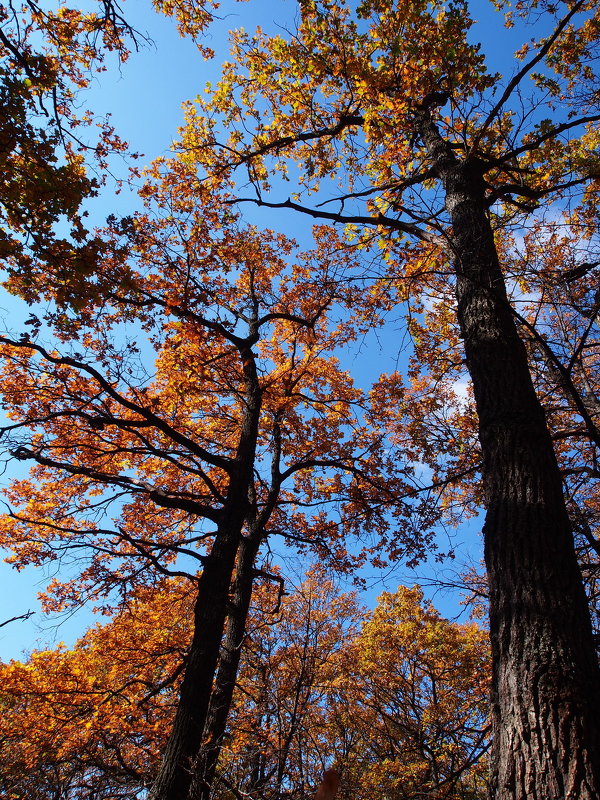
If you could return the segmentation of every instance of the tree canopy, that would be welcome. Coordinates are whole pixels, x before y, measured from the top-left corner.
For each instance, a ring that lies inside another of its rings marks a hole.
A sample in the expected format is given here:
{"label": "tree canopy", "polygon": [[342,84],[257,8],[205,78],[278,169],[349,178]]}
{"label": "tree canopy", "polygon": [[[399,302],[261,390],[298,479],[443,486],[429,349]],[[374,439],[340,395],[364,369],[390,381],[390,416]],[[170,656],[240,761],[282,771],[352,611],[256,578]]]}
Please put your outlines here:
{"label": "tree canopy", "polygon": [[[268,635],[260,669],[271,675],[245,726],[280,726],[274,763],[248,745],[243,762],[226,760],[228,710],[236,721],[235,686],[258,580],[286,585],[271,549],[275,536],[285,539],[327,571],[354,575],[361,566],[420,560],[434,549],[436,527],[485,510],[484,539],[491,645],[490,793],[494,800],[594,798],[600,794],[600,696],[596,640],[598,477],[597,315],[599,138],[598,47],[600,12],[592,1],[495,3],[495,14],[522,42],[501,73],[488,70],[486,47],[473,36],[481,2],[299,0],[295,27],[276,34],[235,30],[220,81],[185,106],[185,121],[172,153],[147,167],[138,213],[87,232],[81,203],[98,188],[86,169],[78,115],[73,93],[108,48],[125,57],[126,40],[137,37],[117,4],[102,2],[99,13],[5,9],[2,45],[7,144],[2,207],[8,288],[31,302],[46,299],[45,311],[33,307],[28,329],[2,336],[2,388],[8,419],[3,435],[12,459],[33,463],[30,478],[12,482],[0,540],[18,566],[78,559],[81,569],[49,587],[47,607],[58,610],[89,596],[117,621],[130,599],[188,586],[188,642],[184,661],[153,678],[156,688],[177,673],[177,705],[149,796],[154,800],[208,799],[223,786],[235,796],[283,790],[281,767],[300,728],[282,734],[286,713],[267,710],[269,690],[282,676],[269,673]],[[356,701],[370,703],[369,741],[355,734],[377,765],[344,752],[354,794],[372,790],[453,792],[468,773],[467,792],[481,791],[480,773],[471,764],[486,742],[479,701],[470,736],[471,686],[460,687],[459,653],[478,632],[443,623],[416,592],[388,595],[361,634],[371,684]],[[391,317],[408,360],[365,387],[354,381],[344,356]],[[197,42],[205,58],[214,7],[191,1],[154,4]],[[273,209],[313,223],[311,244],[296,244]],[[444,693],[439,661],[453,673],[442,714],[417,698],[422,690]],[[383,700],[397,668],[413,694]],[[96,156],[124,145],[104,126]],[[264,214],[265,227],[243,221],[248,206]],[[303,765],[285,789],[304,792]],[[405,616],[401,636],[384,614]],[[315,709],[348,725],[323,700]],[[386,751],[391,729],[407,737]],[[402,634],[421,644],[412,656]],[[297,684],[296,703],[311,692]],[[309,661],[293,666],[303,677]]]}

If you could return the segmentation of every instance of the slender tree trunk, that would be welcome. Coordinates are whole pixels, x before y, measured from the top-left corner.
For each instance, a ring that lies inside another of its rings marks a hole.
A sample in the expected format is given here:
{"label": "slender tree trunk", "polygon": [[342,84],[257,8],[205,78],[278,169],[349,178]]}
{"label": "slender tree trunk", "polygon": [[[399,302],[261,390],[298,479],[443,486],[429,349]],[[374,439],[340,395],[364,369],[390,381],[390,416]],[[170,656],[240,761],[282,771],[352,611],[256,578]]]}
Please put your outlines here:
{"label": "slender tree trunk", "polygon": [[561,476],[546,421],[531,378],[526,351],[514,323],[485,202],[484,165],[474,159],[461,162],[440,135],[426,107],[416,113],[417,127],[443,184],[452,225],[451,241],[455,262],[458,315],[477,406],[487,514],[484,529],[485,555],[490,588],[490,626],[492,650],[492,714],[491,793],[493,800],[597,800],[600,796],[600,677],[588,607],[575,552],[572,531],[563,496]]}
{"label": "slender tree trunk", "polygon": [[261,540],[259,536],[242,539],[238,552],[230,599],[228,615],[213,692],[205,726],[202,745],[194,767],[194,773],[189,793],[189,800],[207,800],[210,796],[234,692],[253,588],[254,564]]}
{"label": "slender tree trunk", "polygon": [[457,284],[458,315],[477,406],[487,513],[484,528],[485,555],[490,587],[490,621],[493,671],[492,698],[493,748],[491,758],[493,800],[597,800],[600,796],[600,679],[587,603],[575,553],[571,528],[563,497],[561,477],[543,411],[533,387],[526,354],[512,317],[484,200],[482,173],[478,165],[466,162],[441,170],[452,220]]}
{"label": "slender tree trunk", "polygon": [[189,651],[176,714],[171,734],[164,753],[160,771],[150,793],[149,800],[186,800],[191,781],[193,765],[199,749],[206,720],[226,617],[230,583],[240,538],[237,531],[233,533],[222,533],[218,535],[200,577],[194,614],[194,635]]}

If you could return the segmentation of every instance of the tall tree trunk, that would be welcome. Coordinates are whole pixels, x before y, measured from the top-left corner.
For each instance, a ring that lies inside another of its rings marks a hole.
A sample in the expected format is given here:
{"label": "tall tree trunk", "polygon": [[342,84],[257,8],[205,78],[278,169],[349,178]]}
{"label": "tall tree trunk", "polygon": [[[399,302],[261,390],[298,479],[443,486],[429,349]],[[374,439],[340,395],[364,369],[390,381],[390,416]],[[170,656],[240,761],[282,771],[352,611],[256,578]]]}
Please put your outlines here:
{"label": "tall tree trunk", "polygon": [[258,536],[242,539],[238,552],[230,597],[229,609],[214,687],[207,716],[201,748],[194,767],[194,772],[189,793],[189,800],[207,800],[210,796],[234,692],[253,589],[254,563],[262,539]]}
{"label": "tall tree trunk", "polygon": [[479,165],[466,162],[441,172],[452,220],[457,286],[458,316],[477,405],[487,511],[484,529],[485,555],[490,587],[490,626],[492,645],[492,795],[495,800],[594,800],[600,797],[600,679],[587,603],[575,553],[571,528],[563,497],[561,477],[543,411],[533,387],[526,352],[514,324],[484,200],[483,178]]}
{"label": "tall tree trunk", "polygon": [[490,588],[490,626],[492,649],[492,715],[491,792],[493,800],[597,800],[600,796],[600,671],[597,662],[588,607],[575,552],[572,531],[563,496],[561,476],[546,421],[531,378],[526,351],[514,323],[485,202],[484,165],[474,159],[460,161],[439,134],[427,108],[416,113],[419,132],[443,184],[452,225],[451,242],[455,262],[458,315],[478,412],[486,508],[484,531],[485,556]]}
{"label": "tall tree trunk", "polygon": [[240,539],[238,531],[218,534],[199,580],[194,617],[194,632],[186,663],[185,673],[180,692],[180,696],[172,731],[164,753],[159,773],[149,795],[149,800],[183,800],[187,798],[192,776],[193,765],[200,747],[206,720],[226,617],[230,584]]}
{"label": "tall tree trunk", "polygon": [[242,534],[251,504],[254,466],[262,397],[252,346],[258,341],[257,322],[250,323],[250,335],[245,339],[231,338],[239,352],[245,383],[245,392],[242,399],[244,408],[235,460],[235,468],[231,468],[229,485],[211,552],[206,558],[199,581],[194,617],[194,630],[174,723],[157,778],[149,794],[149,800],[187,800],[191,784],[194,766],[202,743],[229,604],[229,596],[237,553],[243,538]]}

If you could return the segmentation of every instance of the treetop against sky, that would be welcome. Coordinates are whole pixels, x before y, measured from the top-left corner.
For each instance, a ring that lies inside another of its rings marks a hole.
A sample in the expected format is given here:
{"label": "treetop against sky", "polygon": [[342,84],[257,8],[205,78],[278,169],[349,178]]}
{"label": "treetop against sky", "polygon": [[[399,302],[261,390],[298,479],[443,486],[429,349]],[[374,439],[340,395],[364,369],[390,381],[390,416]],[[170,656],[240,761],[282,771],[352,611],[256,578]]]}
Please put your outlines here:
{"label": "treetop against sky", "polygon": [[[128,22],[143,35],[147,34],[152,43],[139,38],[139,50],[133,48],[126,62],[119,67],[117,57],[107,56],[106,71],[98,74],[81,94],[81,107],[89,107],[98,115],[111,113],[111,122],[121,137],[129,143],[131,149],[145,154],[143,161],[167,151],[172,139],[176,137],[180,103],[201,91],[208,79],[215,85],[218,80],[221,62],[227,55],[226,29],[242,25],[251,31],[258,17],[264,15],[264,29],[276,32],[289,26],[298,12],[294,4],[282,2],[275,17],[270,6],[261,3],[245,4],[232,3],[229,9],[221,8],[222,17],[208,41],[216,54],[210,62],[202,59],[194,43],[187,39],[180,39],[172,22],[145,9],[136,16],[136,9],[129,10]],[[35,595],[44,583],[37,571],[33,574],[28,570],[20,576],[3,566],[6,576],[4,584],[10,604],[7,616],[22,613],[33,605],[22,586],[31,587]],[[127,189],[115,196],[110,176],[99,194],[88,202],[91,219],[101,221],[116,208],[129,211],[136,206],[135,196]],[[36,637],[34,620],[28,625],[24,622],[8,626],[1,632],[5,642],[13,636],[17,637],[18,647],[30,647]],[[30,310],[6,294],[2,304],[8,313],[8,327],[13,330],[28,316]],[[123,178],[127,162],[118,157],[111,160],[111,171]],[[354,371],[361,362],[368,368],[373,363],[358,351],[351,365]],[[264,222],[264,215],[246,207],[243,213],[259,222]],[[391,368],[398,361],[395,344],[386,357]],[[288,214],[284,212],[276,216],[285,226],[291,222]],[[378,337],[380,354],[386,350]],[[303,237],[308,240],[308,224]],[[361,349],[365,355],[367,346],[365,342]],[[97,167],[92,167],[92,175],[97,174]],[[25,581],[19,579],[26,575],[32,575]],[[366,373],[376,371],[363,368]]]}
{"label": "treetop against sky", "polygon": [[[29,318],[0,337],[6,422],[2,432],[9,459],[32,467],[10,483],[0,537],[16,565],[57,567],[43,602],[53,611],[75,608],[84,596],[113,615],[138,588],[177,578],[195,595],[192,629],[173,722],[150,793],[152,800],[208,799],[222,749],[255,578],[272,579],[277,539],[344,575],[445,554],[435,549],[444,531],[485,510],[483,537],[488,582],[491,683],[490,786],[495,800],[594,800],[600,792],[600,680],[591,613],[597,620],[599,391],[597,379],[599,112],[597,63],[600,13],[592,1],[495,3],[496,29],[479,2],[299,0],[285,20],[254,4],[252,25],[232,31],[229,55],[219,52],[220,73],[189,97],[172,148],[132,175],[132,192],[94,229],[96,196],[109,197],[110,165],[128,151],[117,131],[102,121],[93,140],[96,117],[78,103],[106,50],[115,52],[126,74],[126,44],[146,41],[109,1],[99,4],[100,16],[25,7],[33,32],[9,9],[4,30],[4,129],[18,144],[7,151],[7,184],[0,198],[8,289],[31,305]],[[239,6],[156,3],[196,45],[195,59],[212,58],[223,15]],[[497,53],[499,30],[520,38],[516,54]],[[356,370],[355,354],[369,353],[369,373]],[[37,53],[38,35],[46,38],[50,52]],[[75,572],[61,572],[64,558]]]}
{"label": "treetop against sky", "polygon": [[[181,100],[194,96],[208,79],[216,86],[222,62],[229,46],[225,40],[225,28],[244,26],[250,33],[258,20],[265,30],[275,34],[290,27],[297,16],[296,4],[282,2],[275,18],[269,5],[260,3],[244,4],[233,3],[219,10],[222,19],[210,35],[208,43],[216,53],[213,60],[206,62],[201,59],[196,48],[190,40],[176,37],[172,23],[160,15],[154,16],[146,9],[138,18],[132,9],[129,23],[143,34],[147,31],[155,46],[141,40],[139,52],[133,51],[128,61],[118,70],[110,68],[93,80],[82,101],[100,114],[109,111],[118,133],[129,142],[133,150],[144,152],[149,156],[165,150],[176,133],[176,108]],[[509,75],[518,68],[509,55],[511,41],[521,41],[520,24],[509,30],[500,27],[498,17],[486,2],[470,4],[469,10],[475,22],[468,34],[470,42],[483,41],[481,53],[493,70],[503,68]],[[114,211],[114,203],[132,206],[136,201],[126,192],[123,200],[112,197],[110,184],[90,204],[91,217],[101,220],[107,211]],[[535,30],[542,25],[544,14],[537,16],[532,12],[528,20]],[[245,206],[244,213],[261,222],[266,216]],[[425,329],[420,335],[425,344],[419,350],[423,354],[431,343]],[[292,224],[286,210],[276,217],[283,225]],[[505,37],[507,46],[497,46],[500,37]],[[113,166],[117,171],[123,168],[115,161]],[[12,312],[12,301],[7,298],[6,303]],[[396,355],[390,351],[390,362]],[[295,234],[298,221],[293,221]],[[490,47],[485,41],[495,43]],[[238,37],[238,49],[242,40]]]}

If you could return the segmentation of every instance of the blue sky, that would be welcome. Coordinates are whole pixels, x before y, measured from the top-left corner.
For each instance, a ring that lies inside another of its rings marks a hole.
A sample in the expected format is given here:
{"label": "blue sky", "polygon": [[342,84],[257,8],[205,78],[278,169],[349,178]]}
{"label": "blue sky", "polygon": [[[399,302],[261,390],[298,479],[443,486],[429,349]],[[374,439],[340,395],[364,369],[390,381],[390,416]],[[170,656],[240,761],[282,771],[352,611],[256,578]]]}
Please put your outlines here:
{"label": "blue sky", "polygon": [[[295,0],[279,0],[275,3],[257,0],[247,3],[225,2],[220,10],[224,18],[215,23],[207,43],[218,53],[212,62],[204,62],[191,41],[181,39],[171,21],[148,10],[148,3],[132,0],[125,4],[126,16],[139,31],[149,34],[154,42],[131,54],[130,60],[120,68],[109,58],[107,71],[95,79],[91,88],[82,98],[82,104],[100,115],[110,112],[116,129],[134,150],[144,154],[143,163],[167,152],[182,120],[181,103],[201,93],[206,83],[218,80],[220,62],[227,56],[226,33],[228,29],[241,26],[252,29],[259,20],[265,30],[274,32],[277,26],[289,27],[297,7]],[[0,628],[0,658],[7,660],[35,647],[53,646],[63,640],[70,644],[93,619],[87,611],[66,620],[43,620],[38,612],[30,620],[16,622]],[[36,595],[52,576],[51,570],[28,568],[19,572],[1,563],[0,570],[1,621],[37,608]],[[492,38],[496,45],[490,49],[492,70],[501,66],[516,41],[515,34],[502,28],[489,3],[479,0],[473,4],[474,12],[482,21],[473,32],[474,38]],[[117,196],[110,181],[101,196],[89,207],[93,220],[100,224],[109,213],[127,214],[136,208],[136,196],[126,190]],[[0,318],[5,317],[5,325],[17,330],[29,312],[24,305],[5,295],[0,297]],[[384,588],[394,588],[400,579],[412,582],[410,577],[399,571],[375,584],[370,599]],[[373,364],[372,352],[366,346],[349,368],[366,371],[368,363]],[[448,614],[454,613],[457,605],[447,598],[437,597],[435,602]],[[473,546],[473,535],[479,525],[475,523],[458,534],[458,541],[465,539]],[[127,165],[119,161],[114,164],[115,173],[125,175]],[[394,363],[376,364],[380,371],[394,369]],[[260,222],[260,211],[253,211],[252,220]],[[4,486],[9,475],[4,475],[0,480]]]}

